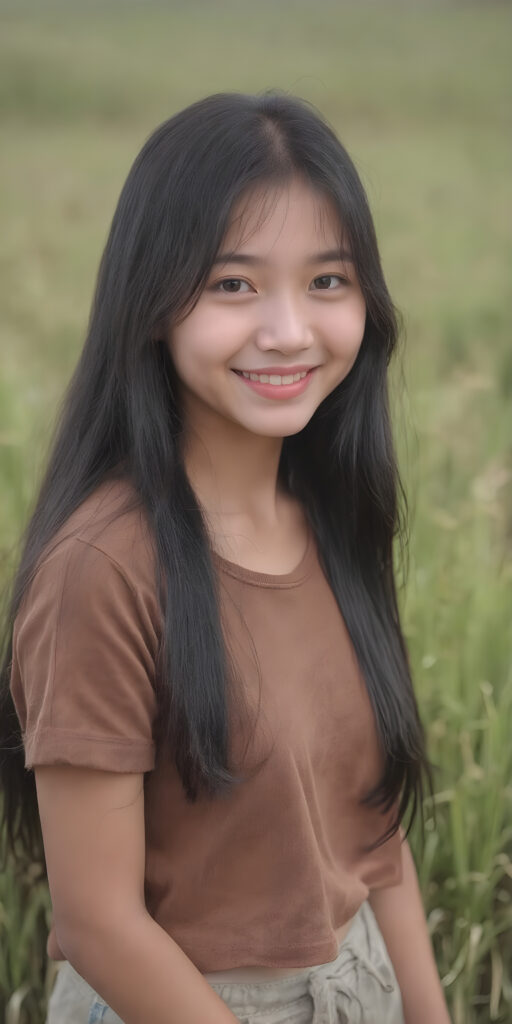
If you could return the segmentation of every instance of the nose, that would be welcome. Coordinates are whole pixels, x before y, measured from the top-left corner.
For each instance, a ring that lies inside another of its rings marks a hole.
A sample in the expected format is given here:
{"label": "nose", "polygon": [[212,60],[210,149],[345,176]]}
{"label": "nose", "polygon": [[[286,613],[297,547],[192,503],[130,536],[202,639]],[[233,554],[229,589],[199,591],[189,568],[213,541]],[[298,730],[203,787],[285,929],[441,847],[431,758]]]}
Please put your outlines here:
{"label": "nose", "polygon": [[268,303],[264,311],[261,324],[257,333],[257,344],[261,351],[277,350],[284,353],[292,353],[299,352],[310,347],[314,341],[314,333],[306,317],[305,310],[301,308],[301,304],[289,296],[285,296]]}

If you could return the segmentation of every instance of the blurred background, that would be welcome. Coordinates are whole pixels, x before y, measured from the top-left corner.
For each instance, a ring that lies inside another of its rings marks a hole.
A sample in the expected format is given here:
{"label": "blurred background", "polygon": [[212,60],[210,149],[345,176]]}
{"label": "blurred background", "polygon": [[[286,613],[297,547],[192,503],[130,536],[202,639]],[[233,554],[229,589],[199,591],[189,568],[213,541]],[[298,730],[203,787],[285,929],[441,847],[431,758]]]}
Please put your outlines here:
{"label": "blurred background", "polygon": [[[436,772],[435,808],[427,801],[425,844],[416,826],[410,836],[438,967],[455,1024],[512,1023],[512,506],[511,183],[512,13],[510,4],[323,0],[190,0],[186,3],[119,0],[0,2],[0,107],[2,148],[0,171],[0,348],[0,586],[7,583],[16,565],[16,548],[40,479],[59,403],[83,342],[97,268],[119,193],[136,153],[157,124],[202,95],[227,90],[254,92],[277,86],[312,101],[326,115],[354,159],[370,197],[388,284],[404,319],[403,349],[391,372],[394,430],[410,507],[408,565],[397,565],[402,613],[420,707]],[[20,873],[15,864],[0,879],[0,1010],[8,1024],[42,1024],[56,968],[45,952],[51,902],[37,868]]]}

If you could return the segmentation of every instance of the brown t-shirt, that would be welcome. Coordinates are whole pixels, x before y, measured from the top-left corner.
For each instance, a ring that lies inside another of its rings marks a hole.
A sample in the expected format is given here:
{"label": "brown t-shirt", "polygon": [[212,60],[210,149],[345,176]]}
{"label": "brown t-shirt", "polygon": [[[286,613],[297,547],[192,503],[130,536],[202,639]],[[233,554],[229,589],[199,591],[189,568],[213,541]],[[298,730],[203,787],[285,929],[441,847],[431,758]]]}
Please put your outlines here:
{"label": "brown t-shirt", "polygon": [[115,514],[130,489],[123,481],[101,485],[74,513],[50,545],[27,592],[15,621],[11,689],[23,735],[26,767],[59,763],[120,772],[147,772],[144,778],[146,847],[145,892],[147,910],[203,973],[247,966],[306,967],[334,960],[338,953],[335,931],[353,916],[371,889],[398,884],[402,878],[400,833],[369,855],[361,850],[383,833],[393,817],[358,806],[358,798],[379,778],[382,765],[373,712],[341,613],[319,564],[313,534],[301,563],[290,574],[270,575],[242,568],[212,552],[220,593],[222,625],[242,678],[248,718],[233,715],[230,753],[249,778],[227,796],[188,803],[169,751],[156,757],[154,730],[156,716],[155,661],[161,628],[154,578],[154,550],[146,518],[141,510]]}

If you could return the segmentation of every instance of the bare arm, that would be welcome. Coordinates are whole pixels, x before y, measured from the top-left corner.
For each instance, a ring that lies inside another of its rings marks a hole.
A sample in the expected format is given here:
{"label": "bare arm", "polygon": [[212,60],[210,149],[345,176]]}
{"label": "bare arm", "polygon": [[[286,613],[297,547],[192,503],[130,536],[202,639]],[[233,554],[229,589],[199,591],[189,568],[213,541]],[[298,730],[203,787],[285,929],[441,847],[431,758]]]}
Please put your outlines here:
{"label": "bare arm", "polygon": [[369,901],[376,918],[392,962],[401,991],[406,1024],[450,1024],[450,1019],[436,965],[429,934],[414,862],[408,842],[404,839],[402,846],[403,879],[400,885],[370,891]]}
{"label": "bare arm", "polygon": [[35,767],[37,792],[57,940],[64,954],[79,973],[127,1024],[204,1024],[233,1024],[237,1019],[174,940],[149,916],[144,901],[144,873],[145,849],[143,775],[54,765]]}
{"label": "bare arm", "polygon": [[205,1024],[231,1024],[237,1019],[180,948],[148,914],[141,913],[139,917],[128,914],[100,930],[92,928],[75,935],[65,937],[62,945],[67,957],[77,971],[84,977],[126,1024]]}

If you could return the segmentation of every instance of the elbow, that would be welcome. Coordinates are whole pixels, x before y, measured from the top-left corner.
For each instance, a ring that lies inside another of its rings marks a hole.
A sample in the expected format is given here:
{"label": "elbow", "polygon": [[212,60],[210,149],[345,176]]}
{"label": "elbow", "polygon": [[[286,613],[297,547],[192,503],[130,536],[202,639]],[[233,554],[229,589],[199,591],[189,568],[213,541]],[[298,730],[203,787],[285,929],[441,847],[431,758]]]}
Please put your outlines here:
{"label": "elbow", "polygon": [[87,954],[94,950],[96,953],[103,948],[108,949],[111,938],[112,926],[108,922],[88,921],[87,923],[74,921],[54,921],[55,933],[58,945],[64,956],[81,974],[79,965],[87,961]]}
{"label": "elbow", "polygon": [[57,944],[65,957],[80,974],[80,965],[86,965],[92,958],[96,963],[99,957],[108,956],[110,951],[119,943],[120,936],[134,933],[140,927],[142,919],[146,920],[149,916],[146,907],[140,909],[128,911],[122,914],[112,912],[101,916],[89,917],[86,921],[73,919],[54,919],[54,926]]}
{"label": "elbow", "polygon": [[59,922],[54,919],[54,928],[56,940],[59,948],[65,958],[74,966],[77,958],[80,958],[82,951],[92,939],[90,926],[84,927],[71,922]]}

